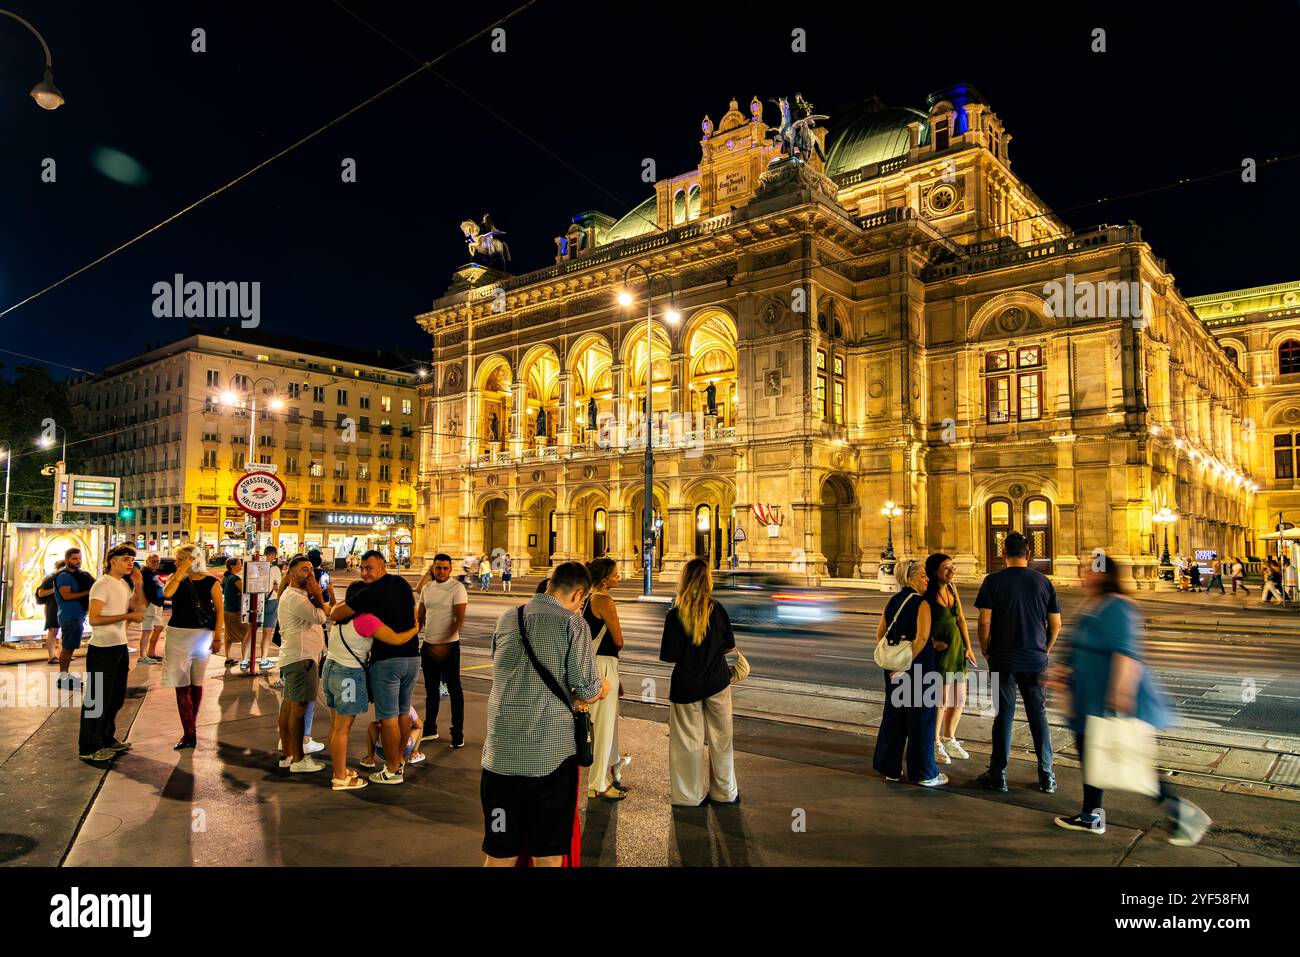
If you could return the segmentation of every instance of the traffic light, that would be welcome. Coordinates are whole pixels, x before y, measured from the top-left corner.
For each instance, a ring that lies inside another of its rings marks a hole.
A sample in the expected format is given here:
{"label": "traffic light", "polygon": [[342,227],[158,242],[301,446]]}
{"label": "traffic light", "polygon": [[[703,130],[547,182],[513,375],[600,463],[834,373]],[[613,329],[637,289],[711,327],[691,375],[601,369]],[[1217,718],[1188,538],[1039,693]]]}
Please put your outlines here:
{"label": "traffic light", "polygon": [[121,519],[125,521],[129,521],[133,519],[134,513],[133,509],[126,507],[122,507],[118,514]]}

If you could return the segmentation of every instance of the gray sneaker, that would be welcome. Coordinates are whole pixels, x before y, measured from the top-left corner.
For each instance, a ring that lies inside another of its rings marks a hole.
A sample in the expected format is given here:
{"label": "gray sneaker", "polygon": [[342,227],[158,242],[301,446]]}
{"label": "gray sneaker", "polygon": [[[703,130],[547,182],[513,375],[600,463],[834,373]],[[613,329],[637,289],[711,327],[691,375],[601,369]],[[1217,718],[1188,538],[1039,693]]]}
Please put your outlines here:
{"label": "gray sneaker", "polygon": [[1193,846],[1199,843],[1212,824],[1212,820],[1200,807],[1185,799],[1180,799],[1174,836],[1169,839],[1169,844],[1177,846]]}
{"label": "gray sneaker", "polygon": [[376,772],[369,775],[368,778],[371,783],[390,785],[397,785],[403,783],[404,779],[402,771],[392,772],[385,767]]}

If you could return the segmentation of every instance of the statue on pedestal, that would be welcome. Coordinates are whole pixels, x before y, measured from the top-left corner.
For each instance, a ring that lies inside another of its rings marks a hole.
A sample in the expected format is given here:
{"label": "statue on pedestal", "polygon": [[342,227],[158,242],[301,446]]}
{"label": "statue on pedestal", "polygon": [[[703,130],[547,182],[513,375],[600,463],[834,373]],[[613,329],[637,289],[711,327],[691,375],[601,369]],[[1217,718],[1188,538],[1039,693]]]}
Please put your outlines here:
{"label": "statue on pedestal", "polygon": [[469,219],[462,221],[460,227],[466,240],[467,248],[472,262],[484,264],[491,268],[504,271],[510,262],[508,246],[500,237],[505,235],[504,231],[499,230],[495,227],[489,214],[483,214],[481,225]]}
{"label": "statue on pedestal", "polygon": [[597,406],[594,397],[589,397],[587,408],[587,427],[593,430],[597,428]]}
{"label": "statue on pedestal", "polygon": [[544,439],[548,438],[547,419],[545,408],[539,408],[538,414],[536,420],[536,437]]}
{"label": "statue on pedestal", "polygon": [[805,101],[800,94],[795,94],[796,105],[804,115],[798,120],[793,120],[789,98],[783,97],[775,102],[781,112],[781,125],[773,135],[781,150],[782,158],[797,158],[806,162],[815,155],[824,162],[825,157],[820,144],[812,132],[817,120],[829,119],[828,115],[813,115],[813,106]]}
{"label": "statue on pedestal", "polygon": [[490,417],[489,425],[490,437],[491,441],[496,442],[500,440],[499,431],[499,419],[497,413],[493,412]]}
{"label": "statue on pedestal", "polygon": [[705,390],[706,406],[708,415],[717,415],[716,398],[716,385],[710,381]]}

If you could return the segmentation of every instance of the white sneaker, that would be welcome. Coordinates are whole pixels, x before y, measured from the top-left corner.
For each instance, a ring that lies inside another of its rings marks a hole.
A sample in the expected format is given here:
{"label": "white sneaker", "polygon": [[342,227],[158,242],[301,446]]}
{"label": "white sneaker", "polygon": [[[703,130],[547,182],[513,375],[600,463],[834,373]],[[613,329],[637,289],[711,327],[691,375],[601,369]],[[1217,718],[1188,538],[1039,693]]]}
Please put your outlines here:
{"label": "white sneaker", "polygon": [[290,768],[294,762],[291,756],[285,756],[278,761],[278,766],[282,768]]}
{"label": "white sneaker", "polygon": [[304,755],[317,753],[324,750],[326,747],[325,743],[318,742],[309,737],[304,745]]}
{"label": "white sneaker", "polygon": [[935,762],[941,764],[947,764],[951,763],[951,758],[947,752],[942,741],[935,741]]}
{"label": "white sneaker", "polygon": [[926,787],[936,787],[948,784],[948,777],[942,773],[937,776],[926,780],[916,782],[919,786]]}
{"label": "white sneaker", "polygon": [[304,773],[322,771],[326,766],[309,757],[304,756],[303,760],[289,764],[289,770],[293,773]]}
{"label": "white sneaker", "polygon": [[947,752],[951,757],[964,760],[970,757],[969,753],[965,751],[960,741],[954,738],[945,738],[940,740],[944,745]]}
{"label": "white sneaker", "polygon": [[283,746],[282,739],[278,738],[277,739],[276,751],[283,751]]}

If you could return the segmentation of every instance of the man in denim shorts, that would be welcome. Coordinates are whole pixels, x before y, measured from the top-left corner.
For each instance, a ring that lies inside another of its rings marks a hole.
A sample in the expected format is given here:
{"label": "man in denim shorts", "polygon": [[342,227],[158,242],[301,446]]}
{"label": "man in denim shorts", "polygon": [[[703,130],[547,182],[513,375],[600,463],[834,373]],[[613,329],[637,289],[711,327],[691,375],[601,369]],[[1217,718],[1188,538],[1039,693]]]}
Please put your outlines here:
{"label": "man in denim shorts", "polygon": [[[371,783],[397,785],[403,782],[402,744],[410,735],[409,714],[413,690],[420,667],[419,637],[415,634],[400,644],[390,644],[381,640],[373,645],[371,663],[369,667],[370,693],[380,727],[387,765],[369,776]],[[362,554],[360,570],[363,587],[349,590],[346,600],[333,608],[330,616],[333,621],[342,622],[364,613],[372,614],[393,632],[405,632],[415,628],[415,603],[411,586],[400,576],[387,574],[384,555],[375,549]]]}

